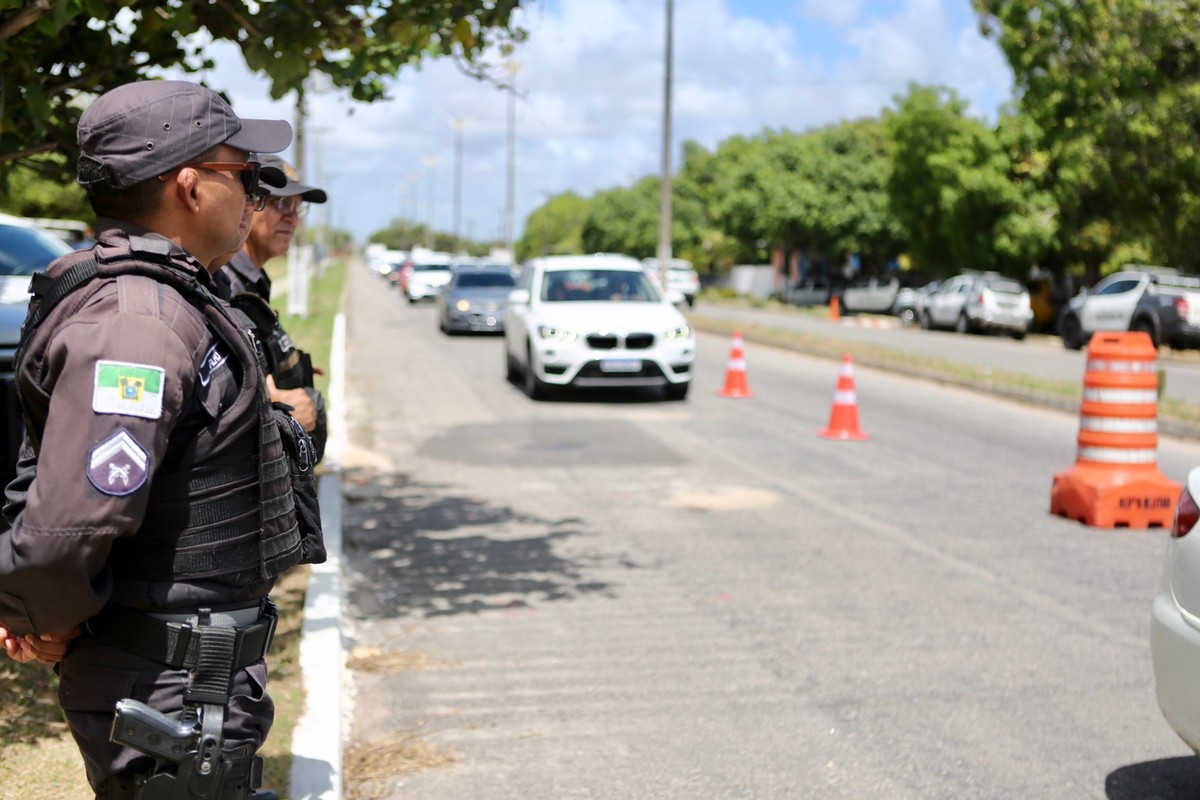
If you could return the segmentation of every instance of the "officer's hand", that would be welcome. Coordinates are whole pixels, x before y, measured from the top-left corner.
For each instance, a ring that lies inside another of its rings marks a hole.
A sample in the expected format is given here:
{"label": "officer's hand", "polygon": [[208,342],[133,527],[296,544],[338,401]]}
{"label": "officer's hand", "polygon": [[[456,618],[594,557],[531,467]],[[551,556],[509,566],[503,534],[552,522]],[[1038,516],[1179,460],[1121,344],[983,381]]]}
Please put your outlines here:
{"label": "officer's hand", "polygon": [[315,429],[317,420],[316,410],[312,400],[302,388],[282,390],[276,387],[273,377],[268,375],[266,379],[271,401],[284,403],[292,407],[291,416],[295,419],[310,433]]}
{"label": "officer's hand", "polygon": [[61,661],[69,650],[74,640],[82,634],[81,626],[76,626],[64,634],[45,634],[38,637],[30,636],[25,637],[27,646],[31,648],[39,662],[49,664]]}
{"label": "officer's hand", "polygon": [[70,648],[72,641],[83,633],[81,627],[77,626],[65,633],[59,634],[28,635],[21,637],[12,634],[6,629],[0,626],[0,639],[9,658],[24,663],[35,661],[46,664],[60,662]]}

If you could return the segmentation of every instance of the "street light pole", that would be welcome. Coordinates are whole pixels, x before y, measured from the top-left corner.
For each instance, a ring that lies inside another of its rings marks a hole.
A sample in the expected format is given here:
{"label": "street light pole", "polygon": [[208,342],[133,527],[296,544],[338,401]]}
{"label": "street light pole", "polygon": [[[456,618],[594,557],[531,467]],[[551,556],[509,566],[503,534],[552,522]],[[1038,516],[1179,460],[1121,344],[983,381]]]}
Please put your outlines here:
{"label": "street light pole", "polygon": [[673,40],[673,0],[666,0],[665,35],[665,54],[662,147],[662,162],[659,235],[657,251],[660,281],[664,294],[667,290],[669,262],[672,257],[671,229],[672,225],[671,186],[671,115]]}

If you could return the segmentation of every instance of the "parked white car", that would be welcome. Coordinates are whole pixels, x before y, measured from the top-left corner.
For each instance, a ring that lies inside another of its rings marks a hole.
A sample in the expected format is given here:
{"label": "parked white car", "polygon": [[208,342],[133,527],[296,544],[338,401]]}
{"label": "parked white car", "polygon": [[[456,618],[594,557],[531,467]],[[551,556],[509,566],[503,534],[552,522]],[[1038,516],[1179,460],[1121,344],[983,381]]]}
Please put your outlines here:
{"label": "parked white car", "polygon": [[1017,339],[1024,339],[1034,319],[1028,290],[1020,281],[990,272],[960,274],[946,281],[934,292],[927,297],[920,321],[923,328],[951,328],[963,333],[994,330],[1006,333]]}
{"label": "parked white car", "polygon": [[1200,531],[1196,528],[1200,519],[1200,509],[1195,498],[1200,498],[1200,468],[1193,468],[1188,476],[1184,490],[1177,502],[1159,589],[1152,603],[1150,640],[1158,703],[1167,722],[1190,748],[1200,756],[1200,683],[1196,677],[1200,668]]}
{"label": "parked white car", "polygon": [[509,296],[505,325],[507,379],[523,378],[525,390],[534,399],[544,398],[555,387],[662,387],[668,399],[685,399],[692,379],[696,339],[684,316],[666,299],[638,261],[628,256],[606,254],[586,256],[556,256],[534,259],[524,266],[516,288]]}
{"label": "parked white car", "polygon": [[[700,290],[700,277],[689,260],[678,258],[673,258],[668,261],[667,280],[667,291],[668,299],[673,303],[677,304],[684,302],[690,307],[694,306],[695,300]],[[656,283],[661,287],[659,259],[655,258],[642,259],[643,266],[654,278]]]}
{"label": "parked white car", "polygon": [[416,303],[427,298],[434,298],[442,288],[450,281],[454,259],[451,254],[431,251],[421,252],[414,251],[412,255],[412,265],[406,281],[405,292],[410,303]]}

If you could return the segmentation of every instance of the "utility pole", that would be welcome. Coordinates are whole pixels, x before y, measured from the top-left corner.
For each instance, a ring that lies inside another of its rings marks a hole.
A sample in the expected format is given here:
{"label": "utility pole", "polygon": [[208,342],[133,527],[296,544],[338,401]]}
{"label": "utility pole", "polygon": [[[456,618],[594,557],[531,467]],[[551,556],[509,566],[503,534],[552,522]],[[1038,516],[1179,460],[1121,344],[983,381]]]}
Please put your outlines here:
{"label": "utility pole", "polygon": [[515,239],[514,226],[515,218],[515,123],[516,75],[521,65],[510,61],[508,67],[510,78],[507,95],[507,164],[506,201],[504,223],[504,235],[509,256],[515,260]]}
{"label": "utility pole", "polygon": [[455,139],[454,185],[454,206],[453,231],[456,253],[462,250],[461,212],[462,194],[462,168],[463,146],[463,133],[465,126],[465,119],[454,119]]}
{"label": "utility pole", "polygon": [[305,164],[305,154],[307,119],[305,88],[302,84],[297,90],[294,133],[294,153],[293,157],[294,167],[302,175]]}
{"label": "utility pole", "polygon": [[664,92],[662,144],[662,163],[659,235],[657,253],[661,286],[665,295],[668,287],[669,264],[672,254],[671,229],[672,225],[671,186],[671,115],[673,40],[673,0],[666,0]]}
{"label": "utility pole", "polygon": [[437,161],[436,157],[428,157],[424,159],[424,164],[428,170],[428,202],[429,224],[429,245],[430,249],[434,249],[435,241],[435,220],[436,216],[435,197],[435,169]]}

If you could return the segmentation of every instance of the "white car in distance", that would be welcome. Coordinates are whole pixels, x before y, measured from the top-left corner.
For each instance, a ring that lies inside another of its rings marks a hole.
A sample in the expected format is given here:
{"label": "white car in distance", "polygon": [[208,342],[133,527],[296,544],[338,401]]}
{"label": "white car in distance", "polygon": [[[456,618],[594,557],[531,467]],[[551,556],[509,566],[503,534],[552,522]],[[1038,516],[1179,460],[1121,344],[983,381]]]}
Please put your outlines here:
{"label": "white car in distance", "polygon": [[[678,258],[673,258],[668,261],[667,280],[667,291],[668,299],[674,304],[686,303],[688,307],[693,307],[700,288],[700,282],[698,274],[689,260]],[[660,261],[656,258],[647,258],[642,260],[643,265],[658,286],[662,287]]]}
{"label": "white car in distance", "polygon": [[452,266],[456,259],[452,254],[432,251],[421,252],[414,250],[412,257],[412,267],[407,280],[406,295],[410,304],[436,297],[438,293],[451,279]]}
{"label": "white car in distance", "polygon": [[509,296],[505,325],[506,371],[509,380],[523,379],[525,390],[533,399],[544,399],[554,387],[616,388],[661,387],[668,399],[685,400],[692,376],[696,339],[687,321],[650,279],[640,262],[628,256],[604,254],[587,256],[553,256],[533,259],[524,266],[516,288]]}

